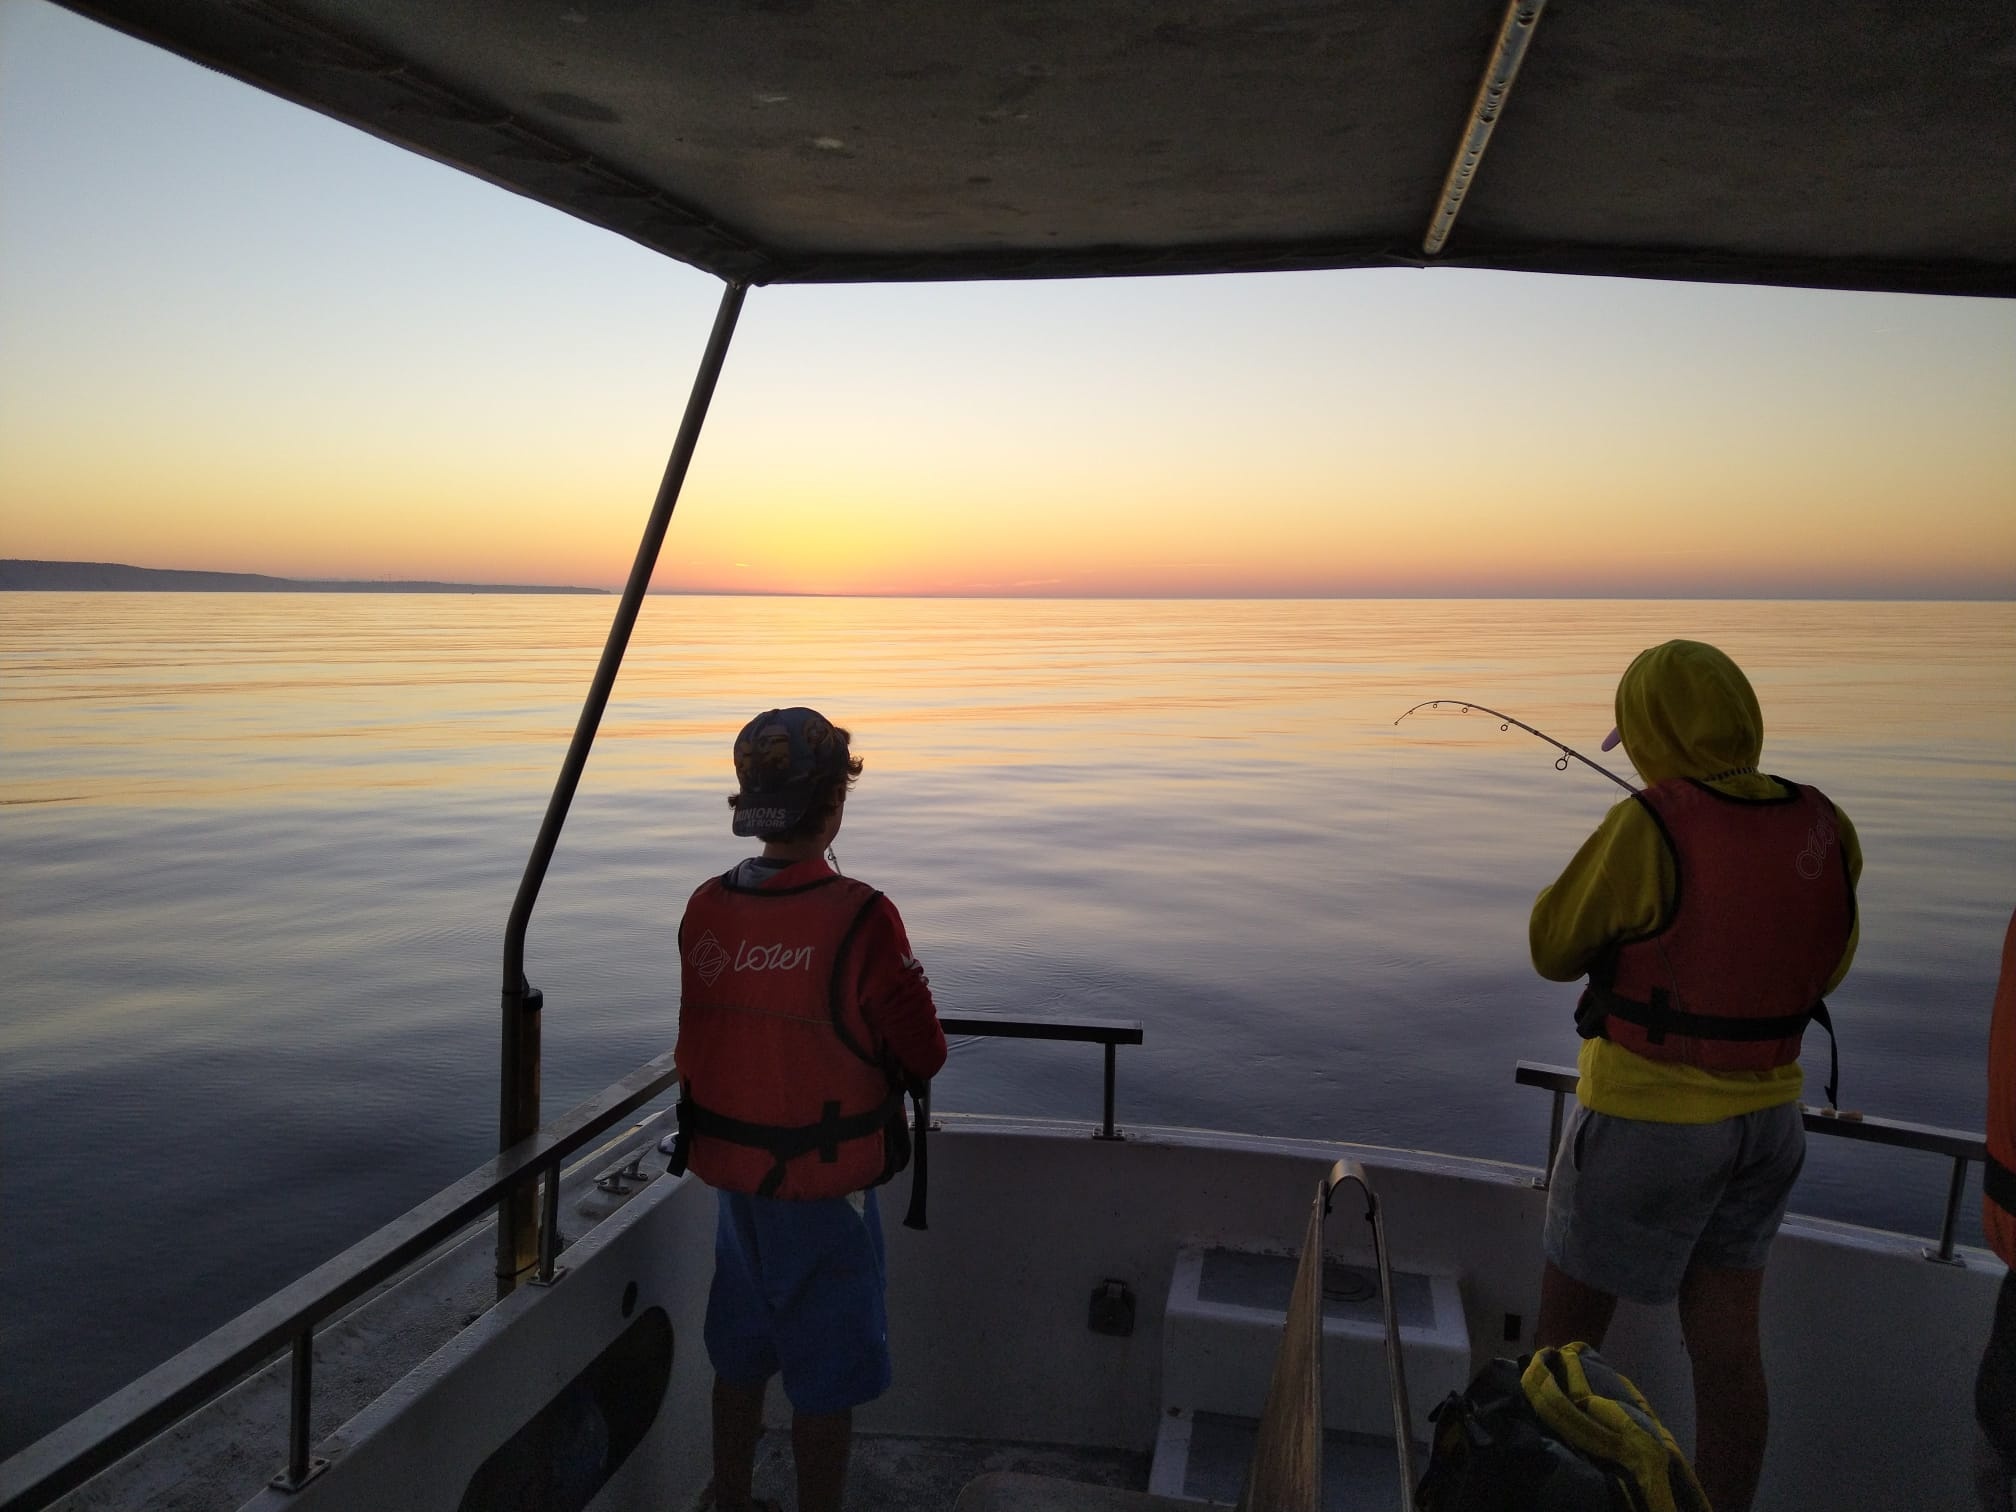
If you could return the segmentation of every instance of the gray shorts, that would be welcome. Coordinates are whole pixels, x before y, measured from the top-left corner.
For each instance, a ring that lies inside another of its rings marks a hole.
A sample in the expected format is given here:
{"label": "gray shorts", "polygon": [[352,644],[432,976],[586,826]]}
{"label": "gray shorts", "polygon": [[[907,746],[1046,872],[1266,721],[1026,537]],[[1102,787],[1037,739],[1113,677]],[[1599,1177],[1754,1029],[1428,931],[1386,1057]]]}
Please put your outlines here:
{"label": "gray shorts", "polygon": [[1660,1123],[1605,1115],[1577,1105],[1568,1123],[1551,1173],[1544,1250],[1557,1269],[1588,1286],[1633,1301],[1660,1305],[1675,1299],[1689,1264],[1736,1270],[1762,1270],[1804,1159],[1805,1139],[1801,1110],[1794,1102],[1707,1124]]}

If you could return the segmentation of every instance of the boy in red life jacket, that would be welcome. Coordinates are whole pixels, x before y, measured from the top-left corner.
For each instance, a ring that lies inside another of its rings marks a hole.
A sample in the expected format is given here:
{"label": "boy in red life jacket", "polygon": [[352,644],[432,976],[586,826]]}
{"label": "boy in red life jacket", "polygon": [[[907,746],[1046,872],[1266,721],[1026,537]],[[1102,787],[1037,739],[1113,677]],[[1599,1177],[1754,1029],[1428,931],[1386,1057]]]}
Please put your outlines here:
{"label": "boy in red life jacket", "polygon": [[1716,1512],[1748,1512],[1762,1468],[1768,1405],[1758,1328],[1764,1265],[1804,1157],[1800,1033],[1850,967],[1857,939],[1854,891],[1862,860],[1849,819],[1819,791],[1758,772],[1763,720],[1750,682],[1724,653],[1700,642],[1673,640],[1640,653],[1619,682],[1609,749],[1621,741],[1648,787],[1613,808],[1556,881],[1537,896],[1528,931],[1535,969],[1552,981],[1590,978],[1575,1017],[1583,1038],[1577,1101],[1551,1172],[1537,1346],[1603,1342],[1619,1296],[1652,1305],[1676,1302],[1695,1380],[1697,1474]]}
{"label": "boy in red life jacket", "polygon": [[762,839],[762,852],[695,890],[680,926],[682,997],[676,1056],[682,1079],[679,1145],[672,1160],[718,1190],[716,1263],[704,1339],[716,1374],[713,1396],[714,1506],[722,1512],[747,1512],[768,1379],[779,1373],[794,1413],[792,1433],[800,1512],[839,1512],[851,1441],[851,1409],[881,1395],[889,1384],[883,1239],[875,1192],[908,1158],[901,1098],[940,1070],[948,1052],[928,985],[895,908],[882,894],[833,870],[825,858],[842,822],[847,791],[863,768],[847,733],[811,709],[795,707],[758,714],[735,740],[734,834]]}
{"label": "boy in red life jacket", "polygon": [[1989,1095],[1986,1136],[1988,1158],[1983,1179],[1983,1229],[1990,1246],[2010,1270],[2000,1287],[1991,1333],[1977,1371],[1975,1401],[1979,1433],[1974,1474],[1981,1508],[2012,1512],[2012,1478],[2016,1478],[2016,913],[2012,915],[2003,943],[1999,976],[1993,1003],[1989,1050]]}

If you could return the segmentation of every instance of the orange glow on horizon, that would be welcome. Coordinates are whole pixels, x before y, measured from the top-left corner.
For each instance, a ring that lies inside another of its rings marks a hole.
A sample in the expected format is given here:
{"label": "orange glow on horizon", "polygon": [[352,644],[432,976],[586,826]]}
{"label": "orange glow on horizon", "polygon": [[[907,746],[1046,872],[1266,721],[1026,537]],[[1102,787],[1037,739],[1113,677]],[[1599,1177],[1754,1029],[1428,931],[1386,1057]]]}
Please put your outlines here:
{"label": "orange glow on horizon", "polygon": [[[1432,270],[987,284],[764,288],[750,291],[655,579],[661,589],[808,594],[2016,596],[2016,302]],[[712,279],[595,229],[243,87],[52,7],[0,11],[0,501],[5,556],[310,577],[618,587],[628,572],[721,290]]]}

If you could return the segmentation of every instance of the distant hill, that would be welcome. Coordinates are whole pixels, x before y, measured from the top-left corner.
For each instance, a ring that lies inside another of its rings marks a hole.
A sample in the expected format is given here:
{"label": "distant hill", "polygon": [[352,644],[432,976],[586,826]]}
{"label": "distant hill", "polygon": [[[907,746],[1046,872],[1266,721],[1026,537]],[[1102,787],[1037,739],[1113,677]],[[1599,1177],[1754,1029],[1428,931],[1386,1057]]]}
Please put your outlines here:
{"label": "distant hill", "polygon": [[428,581],[380,581],[295,579],[256,574],[143,568],[120,564],[0,559],[0,591],[93,591],[408,593],[522,594],[605,594],[604,589],[529,585],[470,584]]}

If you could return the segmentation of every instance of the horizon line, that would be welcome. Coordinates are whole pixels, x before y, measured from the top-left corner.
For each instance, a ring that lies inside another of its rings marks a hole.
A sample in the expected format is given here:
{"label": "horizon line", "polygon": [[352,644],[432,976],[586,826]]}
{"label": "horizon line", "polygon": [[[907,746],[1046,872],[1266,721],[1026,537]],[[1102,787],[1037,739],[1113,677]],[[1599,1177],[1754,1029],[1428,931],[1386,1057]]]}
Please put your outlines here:
{"label": "horizon line", "polygon": [[[646,597],[889,599],[1068,602],[1182,602],[1478,601],[1673,602],[2016,603],[2016,582],[2005,586],[1932,591],[1885,588],[1852,589],[1817,587],[1776,591],[1696,589],[1625,593],[1579,589],[1245,591],[1230,592],[1206,590],[1073,592],[960,590],[818,590],[665,586],[647,586]],[[126,563],[4,557],[0,567],[109,570],[179,578],[234,578],[300,586],[262,591],[432,592],[451,594],[620,596],[625,586],[555,586],[521,583],[494,583],[424,577],[302,577],[238,570],[141,567]],[[0,592],[257,592],[261,589],[138,584],[53,587],[0,581]]]}

